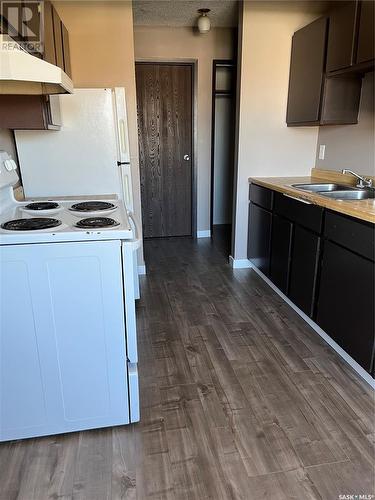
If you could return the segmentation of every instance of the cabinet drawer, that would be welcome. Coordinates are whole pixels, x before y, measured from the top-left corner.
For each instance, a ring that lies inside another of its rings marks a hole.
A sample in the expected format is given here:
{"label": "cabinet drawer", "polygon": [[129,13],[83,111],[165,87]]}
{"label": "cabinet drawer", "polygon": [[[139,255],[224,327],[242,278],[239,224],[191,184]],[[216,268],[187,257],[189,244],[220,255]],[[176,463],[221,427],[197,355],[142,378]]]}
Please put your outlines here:
{"label": "cabinet drawer", "polygon": [[320,233],[322,229],[323,208],[312,204],[308,204],[293,198],[286,196],[281,193],[275,193],[274,200],[274,211],[279,214],[296,223],[318,233]]}
{"label": "cabinet drawer", "polygon": [[255,184],[251,183],[249,189],[249,199],[254,203],[268,210],[272,210],[273,200],[273,191]]}
{"label": "cabinet drawer", "polygon": [[375,246],[375,225],[367,222],[358,220],[332,212],[327,212],[326,216],[324,233],[325,237],[369,259],[374,260]]}

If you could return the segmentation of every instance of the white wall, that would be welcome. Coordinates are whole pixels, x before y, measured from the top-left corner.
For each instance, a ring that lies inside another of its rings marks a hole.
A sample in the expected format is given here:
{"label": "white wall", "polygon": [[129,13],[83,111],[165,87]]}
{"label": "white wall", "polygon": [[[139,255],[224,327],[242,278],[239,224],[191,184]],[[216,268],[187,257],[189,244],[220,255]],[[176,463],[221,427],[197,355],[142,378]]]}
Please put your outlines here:
{"label": "white wall", "polygon": [[243,5],[242,20],[240,25],[239,48],[240,79],[239,92],[240,105],[237,137],[238,147],[235,211],[235,238],[234,259],[246,259],[247,251],[248,199],[248,176],[283,176],[308,175],[315,162],[318,127],[287,128],[285,119],[286,114],[292,34],[319,16],[314,2],[254,1],[245,1]]}
{"label": "white wall", "polygon": [[[367,74],[363,81],[358,124],[353,125],[333,126],[320,127],[319,131],[316,155],[316,167],[323,169],[340,171],[344,168],[352,169],[356,172],[373,176],[375,175],[375,147],[374,124],[374,72]],[[324,161],[319,159],[319,145],[326,145]]]}

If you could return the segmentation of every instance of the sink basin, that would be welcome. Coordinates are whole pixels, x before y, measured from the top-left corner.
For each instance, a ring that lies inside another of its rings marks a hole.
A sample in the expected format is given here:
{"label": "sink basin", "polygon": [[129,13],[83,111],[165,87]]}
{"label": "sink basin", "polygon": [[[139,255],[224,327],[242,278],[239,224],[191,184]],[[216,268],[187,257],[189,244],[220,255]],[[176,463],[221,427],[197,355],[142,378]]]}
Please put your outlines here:
{"label": "sink basin", "polygon": [[312,183],[308,184],[294,184],[291,186],[305,191],[314,192],[327,192],[340,191],[356,189],[350,186],[349,186],[332,183]]}
{"label": "sink basin", "polygon": [[341,200],[358,200],[371,199],[375,199],[375,190],[357,190],[353,189],[351,190],[347,190],[327,192],[319,192],[320,195],[334,199]]}

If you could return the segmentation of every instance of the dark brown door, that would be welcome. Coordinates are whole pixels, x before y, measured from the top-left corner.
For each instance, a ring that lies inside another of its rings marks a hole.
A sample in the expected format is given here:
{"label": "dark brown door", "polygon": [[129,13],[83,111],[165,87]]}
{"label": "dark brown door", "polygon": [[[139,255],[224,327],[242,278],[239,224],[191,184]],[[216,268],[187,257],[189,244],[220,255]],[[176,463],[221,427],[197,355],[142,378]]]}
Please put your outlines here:
{"label": "dark brown door", "polygon": [[188,65],[166,64],[138,63],[136,69],[138,120],[143,230],[145,238],[191,235],[192,229],[192,67]]}

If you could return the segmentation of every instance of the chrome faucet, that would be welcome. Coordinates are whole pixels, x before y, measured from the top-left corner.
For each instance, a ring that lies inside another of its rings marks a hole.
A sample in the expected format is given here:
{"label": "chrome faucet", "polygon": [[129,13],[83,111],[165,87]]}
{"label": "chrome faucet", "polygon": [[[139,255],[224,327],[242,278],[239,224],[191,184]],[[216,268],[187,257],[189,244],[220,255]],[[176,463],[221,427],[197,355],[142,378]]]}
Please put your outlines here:
{"label": "chrome faucet", "polygon": [[357,178],[358,180],[356,187],[363,189],[364,188],[372,188],[373,186],[373,180],[362,176],[349,169],[343,169],[341,174],[350,174]]}

